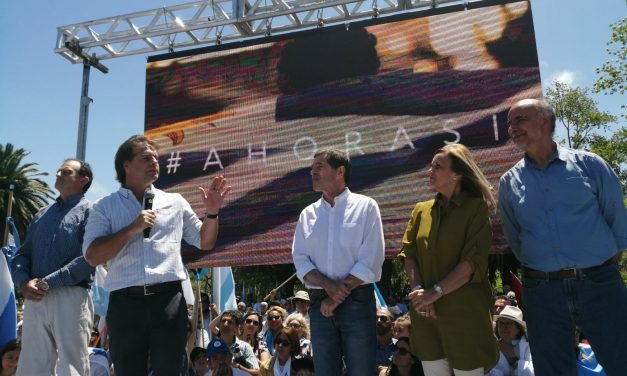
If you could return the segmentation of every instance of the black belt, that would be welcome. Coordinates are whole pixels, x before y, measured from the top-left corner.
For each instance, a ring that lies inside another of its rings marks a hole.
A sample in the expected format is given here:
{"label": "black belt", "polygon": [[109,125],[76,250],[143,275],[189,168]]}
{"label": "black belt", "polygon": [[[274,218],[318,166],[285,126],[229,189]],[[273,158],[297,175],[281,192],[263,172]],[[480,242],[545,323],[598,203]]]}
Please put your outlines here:
{"label": "black belt", "polygon": [[579,276],[584,275],[605,266],[611,265],[616,263],[615,258],[610,258],[603,263],[599,265],[586,268],[576,269],[578,268],[563,269],[558,271],[550,272],[545,272],[533,269],[528,268],[524,268],[523,271],[525,277],[530,278],[540,279],[557,280],[573,278],[577,278]]}
{"label": "black belt", "polygon": [[[324,298],[328,297],[328,295],[324,289],[310,289],[309,292],[310,297],[317,297]],[[370,288],[374,285],[370,284],[363,284],[353,289],[351,292],[352,293],[361,289],[370,287]]]}
{"label": "black belt", "polygon": [[145,285],[137,286],[132,286],[120,289],[115,291],[123,293],[130,295],[152,295],[165,292],[178,291],[182,289],[181,280],[172,281],[154,284]]}
{"label": "black belt", "polygon": [[90,289],[90,285],[88,281],[83,281],[75,285],[76,286],[81,287],[86,289]]}

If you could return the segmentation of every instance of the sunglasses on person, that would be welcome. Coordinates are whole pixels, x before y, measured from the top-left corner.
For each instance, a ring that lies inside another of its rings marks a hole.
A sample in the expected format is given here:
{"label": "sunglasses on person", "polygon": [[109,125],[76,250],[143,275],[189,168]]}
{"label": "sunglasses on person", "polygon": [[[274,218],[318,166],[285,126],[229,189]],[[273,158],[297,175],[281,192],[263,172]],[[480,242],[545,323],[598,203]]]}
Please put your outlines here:
{"label": "sunglasses on person", "polygon": [[303,327],[303,325],[300,325],[302,324],[295,322],[293,322],[287,325],[292,328],[299,329]]}
{"label": "sunglasses on person", "polygon": [[245,319],[245,323],[250,325],[259,326],[259,321],[254,320],[250,319]]}
{"label": "sunglasses on person", "polygon": [[408,354],[409,352],[409,350],[405,348],[396,346],[397,345],[393,345],[392,349],[393,353],[399,352],[399,355],[404,356]]}
{"label": "sunglasses on person", "polygon": [[275,346],[286,347],[290,347],[291,343],[286,339],[277,339],[275,342]]}
{"label": "sunglasses on person", "polygon": [[279,315],[275,315],[277,316],[268,316],[268,320],[273,321],[281,320],[283,318]]}
{"label": "sunglasses on person", "polygon": [[226,319],[221,319],[221,323],[225,325],[235,324],[235,321],[234,320],[225,318]]}
{"label": "sunglasses on person", "polygon": [[386,316],[377,316],[377,321],[382,321],[380,322],[387,323],[390,319],[390,318]]}

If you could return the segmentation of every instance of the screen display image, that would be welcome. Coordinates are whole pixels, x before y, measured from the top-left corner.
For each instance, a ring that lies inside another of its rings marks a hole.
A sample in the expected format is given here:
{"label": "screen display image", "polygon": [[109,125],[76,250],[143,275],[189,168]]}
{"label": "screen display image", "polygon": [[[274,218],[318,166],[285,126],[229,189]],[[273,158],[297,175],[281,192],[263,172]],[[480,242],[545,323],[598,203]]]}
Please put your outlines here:
{"label": "screen display image", "polygon": [[[310,169],[315,153],[331,147],[349,152],[353,166],[349,189],[374,198],[380,206],[385,234],[387,257],[397,255],[413,205],[435,196],[428,183],[428,171],[434,152],[445,144],[458,142],[468,146],[497,192],[499,177],[522,156],[509,140],[506,122],[508,108],[518,99],[541,97],[541,85],[531,12],[526,0],[440,14],[417,13],[272,37],[229,48],[221,46],[150,58],[147,67],[145,134],[159,144],[161,173],[156,187],[183,195],[201,217],[205,212],[196,187],[206,187],[212,177],[222,173],[233,187],[220,214],[220,232],[215,250],[208,253],[184,249],[183,256],[188,267],[257,265],[291,263],[291,246],[295,225],[302,209],[320,198],[320,194],[312,191]],[[495,233],[492,252],[500,252],[505,246],[497,214],[493,214]]]}

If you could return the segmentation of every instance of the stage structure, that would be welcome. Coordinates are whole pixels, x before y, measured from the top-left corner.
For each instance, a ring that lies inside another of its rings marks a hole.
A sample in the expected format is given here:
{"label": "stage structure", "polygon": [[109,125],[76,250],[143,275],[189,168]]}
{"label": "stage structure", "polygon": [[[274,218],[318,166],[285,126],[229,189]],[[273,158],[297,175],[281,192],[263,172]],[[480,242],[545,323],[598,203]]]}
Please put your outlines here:
{"label": "stage structure", "polygon": [[[76,57],[61,48],[63,39],[77,40],[83,49],[99,60],[160,50],[171,53],[150,57],[147,66],[145,134],[160,145],[161,178],[155,183],[159,188],[183,194],[200,216],[204,213],[195,188],[219,173],[225,175],[234,187],[221,214],[219,245],[209,255],[183,250],[187,268],[290,263],[293,231],[301,209],[320,197],[312,192],[309,172],[314,152],[332,146],[349,152],[354,166],[349,188],[375,198],[381,207],[388,257],[397,254],[414,202],[431,198],[427,173],[434,151],[448,143],[461,142],[470,148],[496,190],[499,177],[521,157],[507,136],[506,116],[508,108],[517,99],[542,96],[540,78],[530,5],[527,1],[448,1],[380,2],[241,2],[200,2],[181,5],[188,16],[171,7],[61,28],[57,52],[74,62]],[[505,245],[496,213],[493,252],[501,252]],[[342,241],[351,242],[349,218]],[[180,48],[202,44],[210,47],[184,50]],[[142,13],[144,27],[135,23]]]}

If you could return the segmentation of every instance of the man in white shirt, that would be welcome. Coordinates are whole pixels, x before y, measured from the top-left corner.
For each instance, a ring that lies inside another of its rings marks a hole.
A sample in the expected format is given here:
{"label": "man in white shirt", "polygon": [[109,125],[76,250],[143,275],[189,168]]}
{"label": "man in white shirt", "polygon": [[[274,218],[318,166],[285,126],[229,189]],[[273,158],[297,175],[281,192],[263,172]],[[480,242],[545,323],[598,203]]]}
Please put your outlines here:
{"label": "man in white shirt", "polygon": [[297,275],[310,290],[310,317],[316,374],[327,375],[340,375],[343,357],[349,376],[374,374],[375,369],[376,327],[376,305],[374,296],[373,283],[379,280],[384,259],[384,239],[380,213],[377,203],[371,198],[350,192],[346,185],[350,179],[351,164],[347,154],[338,150],[326,150],[315,155],[311,171],[313,190],[322,193],[322,197],[302,211],[295,231],[292,253]]}
{"label": "man in white shirt", "polygon": [[208,189],[198,188],[207,216],[201,221],[182,195],[163,192],[151,185],[159,176],[158,146],[144,136],[132,136],[119,147],[115,157],[115,169],[121,186],[118,191],[97,201],[89,218],[84,235],[83,252],[88,263],[93,266],[107,262],[108,271],[104,287],[111,292],[107,315],[107,320],[110,337],[110,349],[117,376],[147,375],[147,359],[157,375],[177,375],[185,373],[187,308],[180,282],[188,277],[180,255],[181,240],[205,251],[214,247],[218,231],[218,212],[230,188],[222,176],[213,179]]}

